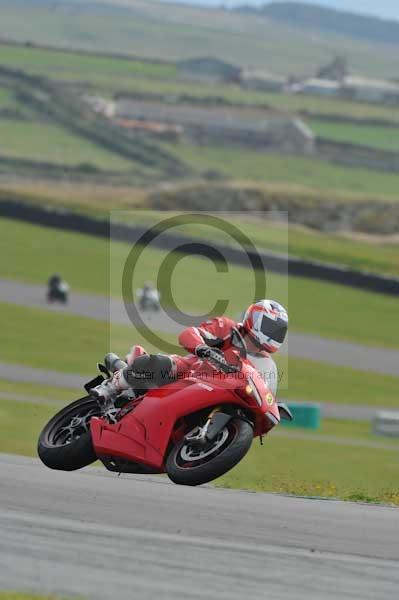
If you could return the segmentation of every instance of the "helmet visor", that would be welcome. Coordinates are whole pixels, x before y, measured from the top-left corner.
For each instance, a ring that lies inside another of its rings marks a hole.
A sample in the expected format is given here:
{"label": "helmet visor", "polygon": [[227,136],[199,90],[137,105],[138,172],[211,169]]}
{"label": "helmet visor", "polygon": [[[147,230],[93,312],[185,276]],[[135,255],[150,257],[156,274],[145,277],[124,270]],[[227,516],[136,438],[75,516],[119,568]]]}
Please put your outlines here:
{"label": "helmet visor", "polygon": [[287,323],[285,320],[278,318],[275,320],[271,319],[265,315],[264,315],[261,323],[260,330],[264,335],[279,343],[283,343],[286,336],[287,330]]}

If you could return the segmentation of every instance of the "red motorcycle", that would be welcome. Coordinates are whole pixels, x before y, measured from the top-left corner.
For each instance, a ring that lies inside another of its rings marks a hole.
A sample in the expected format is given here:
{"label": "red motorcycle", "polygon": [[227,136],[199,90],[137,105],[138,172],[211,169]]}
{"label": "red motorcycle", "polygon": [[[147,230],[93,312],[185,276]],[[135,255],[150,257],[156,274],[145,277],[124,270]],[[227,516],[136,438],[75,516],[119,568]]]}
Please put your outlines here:
{"label": "red motorcycle", "polygon": [[[67,406],[54,416],[44,428],[38,441],[38,453],[43,463],[50,468],[71,471],[84,467],[100,459],[108,470],[118,472],[157,474],[166,472],[174,483],[194,486],[209,482],[229,471],[247,454],[254,438],[264,436],[283,418],[291,420],[292,416],[285,404],[277,404],[274,396],[261,376],[248,359],[245,341],[236,329],[233,334],[234,346],[224,353],[214,349],[210,357],[201,362],[183,378],[158,388],[150,389],[137,398],[132,391],[123,393],[115,400],[106,402],[89,395]],[[84,386],[87,392],[110,376],[110,372],[127,365],[113,354],[105,365],[97,365],[102,373]]]}

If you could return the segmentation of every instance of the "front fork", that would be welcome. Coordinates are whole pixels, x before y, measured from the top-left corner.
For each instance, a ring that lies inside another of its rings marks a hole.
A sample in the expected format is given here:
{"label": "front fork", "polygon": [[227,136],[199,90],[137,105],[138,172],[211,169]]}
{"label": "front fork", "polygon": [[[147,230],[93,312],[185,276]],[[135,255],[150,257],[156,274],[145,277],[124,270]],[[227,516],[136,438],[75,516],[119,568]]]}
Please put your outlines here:
{"label": "front fork", "polygon": [[204,426],[200,427],[198,433],[186,435],[185,440],[190,443],[197,444],[203,446],[214,440],[217,436],[224,428],[234,415],[229,414],[222,412],[220,407],[216,407],[211,412]]}

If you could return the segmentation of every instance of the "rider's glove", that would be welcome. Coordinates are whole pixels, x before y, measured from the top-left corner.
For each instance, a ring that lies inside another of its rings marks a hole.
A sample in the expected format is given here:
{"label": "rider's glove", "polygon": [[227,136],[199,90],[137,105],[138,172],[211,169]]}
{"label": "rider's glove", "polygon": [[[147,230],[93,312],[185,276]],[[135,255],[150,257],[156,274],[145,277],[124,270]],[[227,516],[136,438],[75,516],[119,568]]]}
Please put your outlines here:
{"label": "rider's glove", "polygon": [[208,345],[204,344],[199,344],[195,349],[195,353],[199,358],[204,359],[209,358],[212,352],[212,350]]}

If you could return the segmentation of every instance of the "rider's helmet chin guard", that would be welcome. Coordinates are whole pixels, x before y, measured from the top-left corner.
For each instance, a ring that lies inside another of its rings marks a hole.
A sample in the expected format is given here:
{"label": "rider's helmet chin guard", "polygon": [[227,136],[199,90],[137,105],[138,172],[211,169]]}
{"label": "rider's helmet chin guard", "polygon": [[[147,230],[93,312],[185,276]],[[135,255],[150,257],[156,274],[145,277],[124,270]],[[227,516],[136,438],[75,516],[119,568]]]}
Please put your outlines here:
{"label": "rider's helmet chin guard", "polygon": [[288,327],[288,315],[286,309],[276,301],[265,299],[250,305],[244,316],[243,323],[243,327],[250,337],[254,339],[258,345],[260,349],[267,351],[269,353],[274,353],[278,351],[282,345],[285,339]]}

